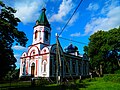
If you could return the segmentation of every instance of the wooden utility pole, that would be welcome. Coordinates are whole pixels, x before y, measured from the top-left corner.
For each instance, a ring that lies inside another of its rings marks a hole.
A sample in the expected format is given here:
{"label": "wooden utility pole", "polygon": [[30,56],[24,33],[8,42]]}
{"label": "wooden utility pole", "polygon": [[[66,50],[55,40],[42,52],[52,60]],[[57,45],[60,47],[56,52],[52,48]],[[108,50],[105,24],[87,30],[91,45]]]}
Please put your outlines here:
{"label": "wooden utility pole", "polygon": [[[57,66],[56,71],[56,79],[57,83],[59,83],[60,85],[61,81],[61,70],[62,72],[61,68],[62,68],[61,62],[61,58],[59,46],[60,46],[58,39],[58,35],[56,33],[56,66],[57,64],[56,68]],[[59,70],[59,72],[57,71]],[[61,67],[58,67],[59,66]],[[61,69],[59,69],[59,68],[60,68]]]}
{"label": "wooden utility pole", "polygon": [[58,68],[60,68],[58,79],[59,77],[59,85],[61,82],[61,67],[62,67],[61,64],[61,58],[59,46],[60,46],[58,39],[57,40],[57,51],[58,49],[57,53],[58,51],[58,56],[59,64],[57,64],[61,66]]}
{"label": "wooden utility pole", "polygon": [[[67,62],[64,54],[63,51],[61,51],[59,47],[60,47],[60,44],[58,38],[59,37],[57,33],[56,35],[56,80],[57,84],[60,84],[62,80],[62,70],[61,57],[60,52],[60,50],[62,55],[63,55],[64,62],[65,61],[69,71],[70,75],[72,79],[73,80],[74,80],[71,74],[70,68],[69,67],[71,66],[67,65]],[[59,72],[57,71],[59,70]],[[58,66],[59,66],[59,67],[58,68]],[[63,66],[63,68],[64,68],[64,67]],[[59,68],[60,68],[61,69],[59,69]]]}
{"label": "wooden utility pole", "polygon": [[[58,85],[58,49],[57,45],[56,46],[56,82]],[[58,41],[58,34],[56,34],[56,44],[57,44]]]}

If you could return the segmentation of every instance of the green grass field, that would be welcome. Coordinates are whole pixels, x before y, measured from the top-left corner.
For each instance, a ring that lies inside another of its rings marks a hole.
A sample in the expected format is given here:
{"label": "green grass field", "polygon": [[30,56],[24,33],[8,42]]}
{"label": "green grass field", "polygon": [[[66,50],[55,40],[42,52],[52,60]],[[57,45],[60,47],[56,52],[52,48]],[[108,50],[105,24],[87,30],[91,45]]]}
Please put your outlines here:
{"label": "green grass field", "polygon": [[87,84],[86,85],[86,87],[84,88],[80,88],[80,90],[120,90],[120,83],[116,83],[109,81],[106,82],[106,80],[105,82],[103,78],[95,78],[91,80],[89,79],[84,80],[83,83]]}
{"label": "green grass field", "polygon": [[50,84],[51,85],[40,86],[38,85],[33,87],[32,85],[31,87],[31,82],[26,81],[28,82],[23,81],[17,82],[12,82],[11,84],[9,83],[4,84],[0,84],[0,90],[10,90],[8,89],[15,90],[41,90],[39,89],[44,90],[120,90],[120,81],[116,80],[119,79],[120,75],[107,75],[109,76],[100,77],[100,78],[98,77],[90,79],[91,78],[83,80],[82,81],[78,80],[76,80],[75,84],[72,82],[67,83],[69,84],[64,85]]}

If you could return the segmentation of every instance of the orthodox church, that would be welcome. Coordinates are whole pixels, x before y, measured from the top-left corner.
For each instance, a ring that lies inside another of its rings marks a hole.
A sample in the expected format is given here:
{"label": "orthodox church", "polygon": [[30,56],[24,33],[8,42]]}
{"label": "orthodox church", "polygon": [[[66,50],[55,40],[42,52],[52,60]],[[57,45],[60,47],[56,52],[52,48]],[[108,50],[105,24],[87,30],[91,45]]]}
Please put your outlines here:
{"label": "orthodox church", "polygon": [[[23,53],[20,59],[20,77],[24,76],[39,77],[45,77],[52,78],[56,77],[56,75],[64,77],[68,77],[72,75],[74,77],[85,76],[89,75],[89,61],[86,55],[80,56],[77,47],[71,44],[64,50],[62,48],[59,43],[59,46],[58,44],[59,51],[59,55],[57,55],[57,44],[50,45],[51,29],[50,25],[48,21],[45,13],[46,9],[44,8],[43,8],[40,16],[36,22],[36,25],[32,28],[34,28],[33,35],[33,39],[32,46],[31,44],[28,48],[28,51]],[[60,58],[58,62],[57,56],[61,57]]]}

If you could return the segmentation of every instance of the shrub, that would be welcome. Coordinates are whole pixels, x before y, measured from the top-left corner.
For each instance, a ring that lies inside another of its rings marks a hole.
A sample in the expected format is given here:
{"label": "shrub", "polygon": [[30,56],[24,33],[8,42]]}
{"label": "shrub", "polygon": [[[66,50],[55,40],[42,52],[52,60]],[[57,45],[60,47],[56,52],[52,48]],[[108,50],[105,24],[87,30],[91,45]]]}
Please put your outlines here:
{"label": "shrub", "polygon": [[120,74],[108,74],[103,77],[104,81],[107,81],[105,82],[109,81],[117,83],[120,83]]}
{"label": "shrub", "polygon": [[117,74],[120,74],[120,70],[117,70],[113,73]]}
{"label": "shrub", "polygon": [[43,78],[39,78],[35,80],[35,85],[39,86],[40,84],[42,86],[50,84],[50,83],[47,79]]}

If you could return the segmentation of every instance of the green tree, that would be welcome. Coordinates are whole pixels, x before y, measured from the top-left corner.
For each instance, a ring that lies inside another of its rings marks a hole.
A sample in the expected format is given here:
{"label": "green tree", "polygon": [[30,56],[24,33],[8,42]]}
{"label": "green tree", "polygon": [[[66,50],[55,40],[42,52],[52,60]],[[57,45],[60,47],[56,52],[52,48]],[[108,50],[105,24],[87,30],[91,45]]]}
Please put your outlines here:
{"label": "green tree", "polygon": [[17,17],[14,16],[14,12],[15,14],[16,12],[17,11],[12,8],[7,6],[1,1],[0,2],[0,79],[1,79],[9,72],[7,71],[14,70],[16,66],[15,64],[16,60],[16,58],[14,56],[12,48],[11,48],[14,42],[16,42],[20,44],[21,46],[25,46],[28,40],[25,33],[21,31],[18,31],[17,26],[20,21]]}
{"label": "green tree", "polygon": [[87,55],[88,53],[88,46],[84,46],[84,51]]}
{"label": "green tree", "polygon": [[[102,30],[97,32],[90,36],[89,41],[90,41],[88,45],[88,54],[90,58],[90,62],[92,67],[96,67],[98,70],[100,67],[101,64],[102,66],[104,74],[105,73],[115,73],[113,72],[119,68],[118,63],[117,53],[114,52],[117,52],[119,49],[120,51],[120,26],[119,28],[115,28],[108,31],[102,31]],[[112,52],[114,53],[110,53],[112,54],[109,56],[109,52],[113,51]]]}

